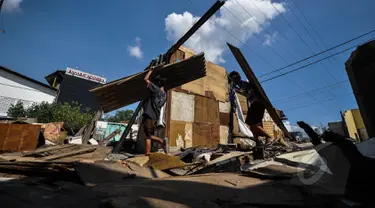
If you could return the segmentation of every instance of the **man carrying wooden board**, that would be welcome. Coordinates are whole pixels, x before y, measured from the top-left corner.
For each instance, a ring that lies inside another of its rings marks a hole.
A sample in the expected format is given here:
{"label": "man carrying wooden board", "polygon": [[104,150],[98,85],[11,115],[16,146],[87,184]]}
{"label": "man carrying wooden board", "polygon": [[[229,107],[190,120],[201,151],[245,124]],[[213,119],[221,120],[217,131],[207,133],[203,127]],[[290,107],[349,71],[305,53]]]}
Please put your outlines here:
{"label": "man carrying wooden board", "polygon": [[253,134],[255,139],[258,144],[260,143],[260,136],[267,138],[266,144],[270,145],[274,142],[274,138],[273,138],[264,130],[262,125],[262,121],[266,107],[263,101],[255,90],[251,83],[247,82],[241,80],[241,77],[239,73],[233,70],[229,75],[231,83],[231,89],[237,90],[247,98],[248,113],[245,121],[249,126]]}
{"label": "man carrying wooden board", "polygon": [[161,108],[162,108],[166,101],[166,93],[164,87],[165,79],[158,75],[154,78],[151,83],[150,77],[155,67],[151,67],[144,79],[148,90],[150,95],[149,98],[144,101],[143,106],[143,112],[142,117],[143,115],[142,125],[146,136],[145,141],[145,156],[149,155],[151,150],[151,141],[158,142],[156,143],[162,144],[164,150],[167,155],[168,153],[168,139],[166,138],[162,139],[154,135],[156,127],[156,123],[160,115]]}

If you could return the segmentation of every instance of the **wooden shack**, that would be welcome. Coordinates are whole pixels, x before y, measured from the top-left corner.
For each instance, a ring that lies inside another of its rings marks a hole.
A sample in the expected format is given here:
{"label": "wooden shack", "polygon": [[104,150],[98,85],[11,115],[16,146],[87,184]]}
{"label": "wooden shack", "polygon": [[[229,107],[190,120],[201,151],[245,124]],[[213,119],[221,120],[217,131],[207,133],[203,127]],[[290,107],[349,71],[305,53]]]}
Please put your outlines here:
{"label": "wooden shack", "polygon": [[[217,147],[218,144],[226,144],[228,140],[230,105],[228,101],[228,84],[226,70],[222,67],[210,62],[206,62],[206,76],[197,80],[188,83],[168,91],[168,96],[166,108],[166,124],[165,134],[170,140],[170,145],[180,147],[204,146],[205,147]],[[182,46],[172,57],[171,63],[179,61],[194,55],[193,51]]]}

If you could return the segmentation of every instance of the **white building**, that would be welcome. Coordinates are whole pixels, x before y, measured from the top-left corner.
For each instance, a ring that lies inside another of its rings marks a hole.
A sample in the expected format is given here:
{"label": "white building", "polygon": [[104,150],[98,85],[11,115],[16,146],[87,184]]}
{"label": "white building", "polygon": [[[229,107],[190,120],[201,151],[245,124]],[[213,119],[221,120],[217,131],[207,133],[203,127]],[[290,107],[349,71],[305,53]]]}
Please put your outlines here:
{"label": "white building", "polygon": [[7,117],[7,112],[11,104],[15,104],[21,100],[26,108],[30,106],[34,103],[40,103],[44,101],[51,103],[54,101],[56,93],[56,89],[48,85],[16,72],[4,67],[0,66],[0,117]]}

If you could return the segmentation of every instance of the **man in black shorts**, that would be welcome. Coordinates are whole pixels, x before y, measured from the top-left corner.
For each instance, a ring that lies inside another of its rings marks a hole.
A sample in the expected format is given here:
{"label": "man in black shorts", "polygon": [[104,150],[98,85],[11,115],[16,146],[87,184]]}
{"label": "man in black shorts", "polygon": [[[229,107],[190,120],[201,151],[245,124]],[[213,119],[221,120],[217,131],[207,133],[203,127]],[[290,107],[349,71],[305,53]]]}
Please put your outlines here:
{"label": "man in black shorts", "polygon": [[150,82],[150,76],[152,73],[154,68],[150,68],[144,79],[150,95],[148,99],[144,101],[143,106],[143,115],[142,125],[144,129],[146,137],[145,140],[145,155],[149,155],[151,150],[151,140],[160,144],[162,144],[164,150],[167,155],[168,151],[168,139],[166,138],[162,139],[154,135],[154,132],[156,127],[156,123],[160,115],[160,111],[166,101],[166,93],[164,89],[164,85],[165,79],[158,75]]}
{"label": "man in black shorts", "polygon": [[262,121],[264,114],[265,110],[265,106],[263,101],[255,90],[253,86],[248,82],[242,81],[239,73],[233,70],[229,75],[231,83],[231,89],[236,90],[243,94],[247,99],[248,110],[246,119],[245,123],[249,125],[250,129],[254,135],[255,140],[258,142],[260,141],[259,138],[261,135],[267,139],[267,143],[270,144],[273,142],[273,138],[266,132],[264,130],[262,125]]}

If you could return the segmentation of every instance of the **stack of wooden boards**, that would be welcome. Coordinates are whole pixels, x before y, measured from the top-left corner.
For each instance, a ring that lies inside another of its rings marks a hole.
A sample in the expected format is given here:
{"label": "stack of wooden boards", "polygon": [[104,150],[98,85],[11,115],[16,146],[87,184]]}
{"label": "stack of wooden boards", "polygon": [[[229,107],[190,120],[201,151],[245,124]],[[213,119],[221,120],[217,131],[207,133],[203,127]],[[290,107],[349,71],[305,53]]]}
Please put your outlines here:
{"label": "stack of wooden boards", "polygon": [[[149,92],[145,85],[144,78],[147,72],[147,70],[139,73],[113,81],[102,86],[89,90],[96,95],[102,108],[105,113],[115,110],[124,106],[132,104],[139,101],[147,99],[149,96]],[[154,76],[159,75],[166,79],[165,88],[168,90],[205,76],[206,75],[204,54],[202,53],[179,62],[166,65],[155,69],[151,76],[151,81]]]}

